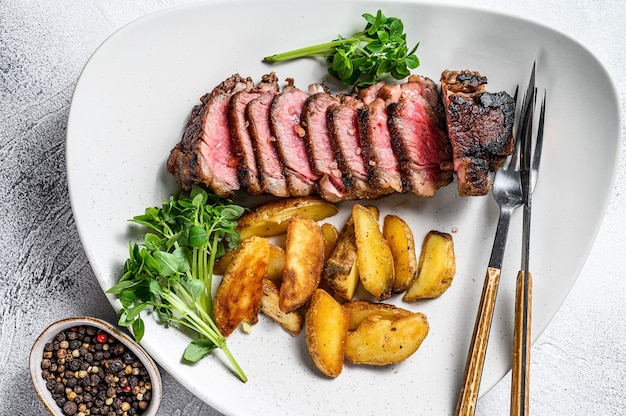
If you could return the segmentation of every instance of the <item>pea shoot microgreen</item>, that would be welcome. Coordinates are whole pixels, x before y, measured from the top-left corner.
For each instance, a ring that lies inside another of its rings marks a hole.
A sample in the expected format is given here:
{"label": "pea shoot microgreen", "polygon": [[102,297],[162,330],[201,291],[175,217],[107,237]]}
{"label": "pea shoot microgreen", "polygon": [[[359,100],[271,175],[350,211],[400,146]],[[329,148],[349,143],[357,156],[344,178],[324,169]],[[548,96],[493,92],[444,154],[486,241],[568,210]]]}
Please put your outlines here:
{"label": "pea shoot microgreen", "polygon": [[323,43],[265,57],[264,61],[272,63],[285,61],[305,57],[324,57],[331,65],[327,71],[333,76],[341,81],[345,85],[354,85],[365,86],[373,84],[385,78],[390,74],[393,78],[400,80],[410,75],[410,70],[418,67],[420,63],[418,58],[415,54],[419,43],[409,51],[402,21],[396,17],[385,17],[379,9],[376,16],[366,13],[361,16],[367,21],[365,29],[346,38],[341,36],[331,42]]}
{"label": "pea shoot microgreen", "polygon": [[222,350],[232,365],[235,373],[244,383],[248,379],[227,346],[226,341],[213,321],[212,288],[213,266],[219,257],[239,244],[240,236],[236,230],[237,220],[244,212],[244,208],[209,193],[195,186],[189,194],[179,193],[162,202],[162,206],[147,208],[144,214],[136,216],[130,221],[148,228],[143,243],[129,243],[129,256],[124,265],[123,274],[118,283],[109,289],[107,293],[116,294],[122,306],[119,317],[119,325],[132,328],[136,341],[141,341],[145,332],[145,325],[140,313],[150,307],[166,327],[174,325],[192,330],[198,337],[189,344],[182,356],[187,362],[197,362],[217,348]]}

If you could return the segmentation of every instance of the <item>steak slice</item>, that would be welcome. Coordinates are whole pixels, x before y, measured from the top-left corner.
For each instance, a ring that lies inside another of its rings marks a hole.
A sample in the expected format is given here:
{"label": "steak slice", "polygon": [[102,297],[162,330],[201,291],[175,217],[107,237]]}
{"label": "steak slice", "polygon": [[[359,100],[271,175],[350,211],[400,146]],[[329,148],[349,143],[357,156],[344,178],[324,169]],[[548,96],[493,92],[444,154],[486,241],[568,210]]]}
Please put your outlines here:
{"label": "steak slice", "polygon": [[453,71],[445,70],[441,75],[442,94],[445,105],[449,136],[452,146],[454,171],[456,172],[459,196],[478,196],[487,194],[492,186],[492,179],[489,172],[497,170],[502,163],[514,150],[513,126],[515,114],[515,100],[506,92],[491,93],[486,91],[487,79],[477,72],[467,71]]}
{"label": "steak slice", "polygon": [[387,105],[382,98],[378,97],[362,108],[358,109],[358,116],[359,134],[370,185],[382,194],[394,192],[402,192],[402,182],[397,159],[394,153],[388,126],[388,118]]}
{"label": "steak slice", "polygon": [[407,83],[401,85],[401,94],[398,102],[392,102],[388,107],[388,123],[394,151],[398,159],[400,171],[402,175],[402,188],[421,196],[434,196],[438,188],[449,184],[452,180],[452,155],[451,148],[445,128],[445,120],[441,99],[436,86],[432,80],[420,76],[414,75],[409,78]]}
{"label": "steak slice", "polygon": [[261,96],[264,91],[279,91],[278,80],[274,73],[270,73],[263,76],[261,81],[253,91],[240,91],[236,93],[230,98],[228,114],[231,137],[240,163],[239,170],[239,177],[242,188],[246,189],[249,194],[258,194],[263,192],[259,176],[255,154],[255,150],[252,141],[249,129],[249,123],[246,114],[246,109],[249,102]]}
{"label": "steak slice", "polygon": [[331,142],[339,168],[343,174],[343,183],[349,193],[360,199],[369,199],[379,196],[379,192],[370,186],[368,179],[368,172],[363,155],[363,150],[360,143],[358,121],[358,109],[363,107],[363,102],[353,96],[344,95],[339,98],[341,99],[341,104],[336,104],[330,107],[327,112],[329,130]]}
{"label": "steak slice", "polygon": [[231,139],[228,121],[228,106],[231,95],[239,91],[250,90],[253,86],[252,80],[235,74],[224,81],[211,92],[200,98],[201,103],[195,106],[186,127],[181,140],[171,151],[167,163],[167,169],[175,178],[180,187],[187,192],[196,184],[203,185],[219,196],[224,197],[232,195],[240,186],[238,175],[239,162]]}
{"label": "steak slice", "polygon": [[329,107],[338,104],[338,100],[325,91],[309,96],[305,101],[301,124],[306,131],[305,142],[313,171],[320,177],[317,183],[317,192],[325,199],[331,202],[336,202],[350,198],[342,179],[342,173],[338,166],[333,150],[330,139],[326,114]]}
{"label": "steak slice", "polygon": [[375,99],[379,97],[379,93],[382,87],[386,85],[384,81],[380,81],[377,83],[369,86],[365,88],[358,91],[358,98],[366,105],[371,104]]}
{"label": "steak slice", "polygon": [[279,197],[288,197],[290,194],[287,186],[287,182],[283,172],[283,168],[275,146],[275,139],[271,131],[269,113],[274,98],[277,92],[269,90],[263,93],[260,97],[253,100],[247,106],[246,112],[252,143],[256,153],[260,180],[263,191],[271,195]]}
{"label": "steak slice", "polygon": [[275,96],[270,109],[270,125],[274,138],[275,136],[278,153],[283,165],[283,171],[287,180],[287,185],[292,196],[306,196],[312,194],[315,190],[315,185],[319,177],[312,169],[308,156],[304,140],[305,132],[300,123],[305,101],[309,95],[292,85],[293,80],[288,80],[289,84],[282,92]]}
{"label": "steak slice", "polygon": [[245,111],[249,102],[263,94],[257,91],[252,92],[244,91],[240,91],[232,96],[229,103],[229,120],[231,137],[240,163],[239,167],[239,177],[242,188],[246,189],[249,194],[258,194],[262,192],[256,160],[248,126],[248,122]]}

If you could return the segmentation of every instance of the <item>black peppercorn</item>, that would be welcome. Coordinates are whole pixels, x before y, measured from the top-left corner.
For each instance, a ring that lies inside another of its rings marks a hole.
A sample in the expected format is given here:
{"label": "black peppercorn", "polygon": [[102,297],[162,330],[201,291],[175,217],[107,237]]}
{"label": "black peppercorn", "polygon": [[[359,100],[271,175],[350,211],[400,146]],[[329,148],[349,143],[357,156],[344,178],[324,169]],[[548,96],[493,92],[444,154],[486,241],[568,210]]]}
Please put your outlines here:
{"label": "black peppercorn", "polygon": [[93,415],[137,415],[147,408],[151,397],[151,385],[148,373],[142,363],[129,351],[113,337],[91,326],[79,326],[62,332],[56,335],[53,341],[45,345],[41,363],[41,375],[52,395],[53,399],[66,415],[88,414]]}

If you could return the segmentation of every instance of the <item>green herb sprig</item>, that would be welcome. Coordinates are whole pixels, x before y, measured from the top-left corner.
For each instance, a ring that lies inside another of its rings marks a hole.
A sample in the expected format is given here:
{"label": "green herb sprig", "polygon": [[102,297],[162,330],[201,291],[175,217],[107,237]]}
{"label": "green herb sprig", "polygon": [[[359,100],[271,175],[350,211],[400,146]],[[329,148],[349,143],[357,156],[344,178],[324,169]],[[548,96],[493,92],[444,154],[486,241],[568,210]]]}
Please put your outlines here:
{"label": "green herb sprig", "polygon": [[340,36],[332,41],[265,57],[264,61],[272,63],[285,61],[305,57],[323,57],[332,65],[328,70],[330,74],[338,79],[345,85],[354,85],[365,86],[373,84],[383,79],[389,74],[394,78],[400,80],[410,75],[410,70],[418,67],[420,63],[418,58],[415,54],[419,43],[409,51],[402,21],[394,17],[385,17],[379,9],[376,16],[366,13],[361,16],[367,21],[365,29],[346,38]]}
{"label": "green herb sprig", "polygon": [[247,377],[228,348],[225,339],[213,321],[212,288],[213,264],[227,250],[237,246],[241,238],[235,229],[238,218],[244,213],[244,208],[208,193],[199,187],[194,187],[188,196],[180,193],[165,200],[160,208],[152,207],[146,209],[143,215],[135,216],[131,221],[149,228],[142,244],[130,243],[129,256],[124,265],[123,274],[118,283],[109,289],[106,293],[117,294],[122,306],[118,320],[119,325],[132,328],[135,338],[139,341],[144,337],[145,325],[140,313],[150,306],[165,326],[177,325],[192,330],[199,337],[190,343],[183,353],[183,358],[189,362],[197,362],[217,348],[222,350],[232,365],[237,376],[245,382]]}

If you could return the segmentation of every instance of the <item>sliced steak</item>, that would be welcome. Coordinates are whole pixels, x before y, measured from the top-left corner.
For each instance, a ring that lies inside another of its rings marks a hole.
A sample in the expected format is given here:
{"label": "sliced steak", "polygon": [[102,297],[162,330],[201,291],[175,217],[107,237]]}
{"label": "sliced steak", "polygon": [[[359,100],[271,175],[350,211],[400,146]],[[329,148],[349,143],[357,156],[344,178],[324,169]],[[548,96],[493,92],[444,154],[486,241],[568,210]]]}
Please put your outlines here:
{"label": "sliced steak", "polygon": [[339,168],[342,172],[343,183],[349,193],[360,199],[369,199],[379,196],[377,190],[371,187],[368,180],[368,172],[363,155],[363,150],[360,143],[358,124],[358,109],[363,108],[363,103],[358,99],[352,96],[344,95],[341,99],[341,104],[337,104],[330,107],[327,112],[329,130],[331,142]]}
{"label": "sliced steak", "polygon": [[263,192],[260,180],[255,154],[255,150],[250,136],[248,119],[246,113],[246,109],[249,102],[261,96],[264,91],[273,91],[277,92],[279,89],[277,76],[273,73],[270,73],[263,76],[261,81],[253,91],[240,91],[236,93],[230,98],[228,114],[231,137],[240,163],[239,170],[239,177],[242,189],[246,189],[249,194],[258,194]]}
{"label": "sliced steak", "polygon": [[358,98],[366,105],[371,104],[375,99],[379,97],[379,93],[382,87],[386,85],[384,81],[379,81],[381,82],[376,83],[358,91]]}
{"label": "sliced steak", "polygon": [[342,179],[342,173],[338,166],[330,139],[326,114],[329,107],[338,104],[338,100],[326,92],[321,92],[312,95],[306,99],[302,116],[302,125],[305,130],[305,142],[313,171],[320,177],[317,182],[317,192],[325,199],[332,202],[348,199],[349,195]]}
{"label": "sliced steak", "polygon": [[239,161],[239,177],[242,188],[246,189],[249,194],[260,194],[262,190],[254,150],[248,127],[248,121],[246,115],[246,109],[249,102],[261,96],[262,92],[256,92],[240,91],[232,96],[229,103],[229,119],[231,136]]}
{"label": "sliced steak", "polygon": [[378,96],[367,105],[358,110],[358,119],[360,142],[362,147],[365,164],[368,171],[368,178],[370,185],[382,194],[394,192],[402,192],[402,182],[397,159],[394,153],[388,126],[388,115],[386,102]]}
{"label": "sliced steak", "polygon": [[306,93],[290,84],[282,92],[275,96],[270,109],[270,124],[273,135],[276,139],[278,153],[283,165],[283,171],[287,180],[287,185],[292,196],[304,196],[312,194],[315,189],[315,185],[319,177],[313,170],[309,161],[304,139],[305,132],[300,123],[305,101],[309,97]]}
{"label": "sliced steak", "polygon": [[506,157],[513,152],[514,142],[512,131],[515,111],[515,100],[506,92],[491,93],[486,91],[487,79],[477,72],[467,71],[445,71],[441,75],[442,94],[445,105],[449,136],[452,145],[454,169],[457,175],[458,191],[461,196],[476,196],[488,194],[492,186],[492,179],[489,172],[496,171]]}
{"label": "sliced steak", "polygon": [[275,139],[271,131],[269,115],[270,109],[274,98],[277,93],[271,90],[264,93],[259,97],[253,100],[248,104],[246,111],[250,134],[257,158],[257,163],[262,188],[265,193],[279,197],[286,197],[290,195],[280,159],[275,146]]}
{"label": "sliced steak", "polygon": [[188,191],[196,184],[204,185],[217,195],[223,197],[231,195],[240,188],[238,173],[239,162],[231,139],[228,121],[228,106],[231,95],[239,91],[250,90],[253,86],[252,80],[235,74],[220,84],[210,93],[204,95],[201,99],[201,103],[193,108],[192,113],[181,140],[170,153],[167,163],[167,170],[173,174],[178,184],[183,190]]}
{"label": "sliced steak", "polygon": [[389,118],[388,123],[394,151],[398,159],[400,171],[402,175],[402,188],[421,196],[434,196],[437,189],[448,184],[452,181],[452,155],[451,148],[445,128],[445,120],[441,99],[436,86],[432,80],[419,76],[411,76],[407,83],[401,85],[401,94],[398,102],[392,102],[388,107]]}

